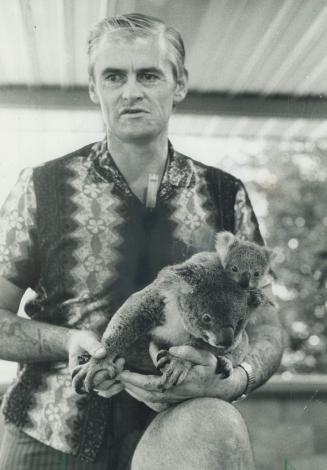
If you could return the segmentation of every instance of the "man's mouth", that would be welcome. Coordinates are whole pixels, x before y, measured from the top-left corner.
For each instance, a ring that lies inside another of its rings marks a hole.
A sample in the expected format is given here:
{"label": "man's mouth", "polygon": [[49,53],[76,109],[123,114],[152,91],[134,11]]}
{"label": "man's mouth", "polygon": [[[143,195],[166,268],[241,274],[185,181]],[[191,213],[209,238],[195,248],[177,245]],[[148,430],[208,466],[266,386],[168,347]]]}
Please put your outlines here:
{"label": "man's mouth", "polygon": [[141,114],[148,113],[148,111],[142,108],[125,108],[127,109],[123,109],[120,113],[120,115],[136,115]]}

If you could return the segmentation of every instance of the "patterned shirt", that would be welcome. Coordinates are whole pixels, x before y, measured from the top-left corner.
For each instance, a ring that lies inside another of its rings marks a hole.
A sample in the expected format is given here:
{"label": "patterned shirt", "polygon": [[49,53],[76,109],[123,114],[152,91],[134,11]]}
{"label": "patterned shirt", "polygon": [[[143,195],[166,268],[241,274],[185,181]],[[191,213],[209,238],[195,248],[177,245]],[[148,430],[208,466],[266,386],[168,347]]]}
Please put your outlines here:
{"label": "patterned shirt", "polygon": [[[229,230],[241,237],[262,243],[258,225],[245,189],[241,181],[222,171],[199,163],[177,152],[169,145],[167,165],[159,188],[154,209],[145,207],[133,193],[109,153],[105,139],[70,154],[37,167],[23,170],[16,185],[2,207],[0,231],[0,275],[22,289],[32,288],[38,296],[24,307],[30,318],[70,328],[104,330],[111,317],[128,296],[151,282],[162,267],[185,260],[196,252],[214,250],[216,231]],[[22,364],[19,375],[7,392],[3,406],[5,418],[20,427],[30,436],[58,450],[82,456],[90,460],[94,459],[106,431],[110,430],[113,400],[99,397],[94,394],[80,396],[74,392],[67,364],[44,363]],[[130,417],[138,407],[147,408],[131,398]]]}

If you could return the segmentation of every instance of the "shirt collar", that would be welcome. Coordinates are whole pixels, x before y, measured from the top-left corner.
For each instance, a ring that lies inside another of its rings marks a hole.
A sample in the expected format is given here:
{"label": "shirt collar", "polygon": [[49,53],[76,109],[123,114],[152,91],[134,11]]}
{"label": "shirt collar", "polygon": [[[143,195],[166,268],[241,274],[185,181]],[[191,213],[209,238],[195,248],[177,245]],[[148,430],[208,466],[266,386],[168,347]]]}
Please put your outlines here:
{"label": "shirt collar", "polygon": [[[159,193],[159,197],[164,197],[171,193],[175,188],[182,187],[186,187],[190,186],[194,172],[192,162],[189,158],[181,154],[174,149],[170,141],[168,141],[168,159],[167,163],[160,186]],[[127,196],[134,196],[128,185],[124,177],[116,165],[108,149],[106,136],[102,141],[96,143],[92,146],[90,155],[92,162],[91,166],[99,177],[104,180],[112,182],[116,186]]]}

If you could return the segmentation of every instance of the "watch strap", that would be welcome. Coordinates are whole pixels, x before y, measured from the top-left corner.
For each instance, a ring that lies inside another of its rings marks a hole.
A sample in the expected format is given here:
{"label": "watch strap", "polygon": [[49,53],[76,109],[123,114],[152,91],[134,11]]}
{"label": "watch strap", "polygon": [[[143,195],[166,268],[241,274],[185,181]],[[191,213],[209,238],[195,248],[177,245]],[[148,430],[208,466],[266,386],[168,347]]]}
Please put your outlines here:
{"label": "watch strap", "polygon": [[255,377],[253,367],[248,362],[244,361],[242,363],[237,366],[240,367],[245,371],[245,372],[247,376],[247,384],[243,394],[247,395],[249,391],[253,389],[255,385]]}

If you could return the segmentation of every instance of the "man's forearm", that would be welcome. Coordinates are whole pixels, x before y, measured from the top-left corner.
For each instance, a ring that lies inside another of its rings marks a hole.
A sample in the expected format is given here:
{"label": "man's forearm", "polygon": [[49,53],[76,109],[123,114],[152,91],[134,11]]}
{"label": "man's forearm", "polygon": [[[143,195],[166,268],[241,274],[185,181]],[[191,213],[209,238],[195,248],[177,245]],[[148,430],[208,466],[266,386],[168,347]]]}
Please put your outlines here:
{"label": "man's forearm", "polygon": [[260,311],[257,312],[254,318],[247,328],[249,338],[250,346],[249,352],[245,360],[252,365],[254,375],[255,383],[252,388],[253,389],[261,385],[273,375],[279,367],[283,351],[283,332],[278,312],[276,307],[267,302],[264,306],[260,307]]}
{"label": "man's forearm", "polygon": [[70,329],[65,328],[19,317],[15,314],[7,310],[0,310],[0,358],[4,360],[20,362],[60,361],[68,359],[67,347]]}

